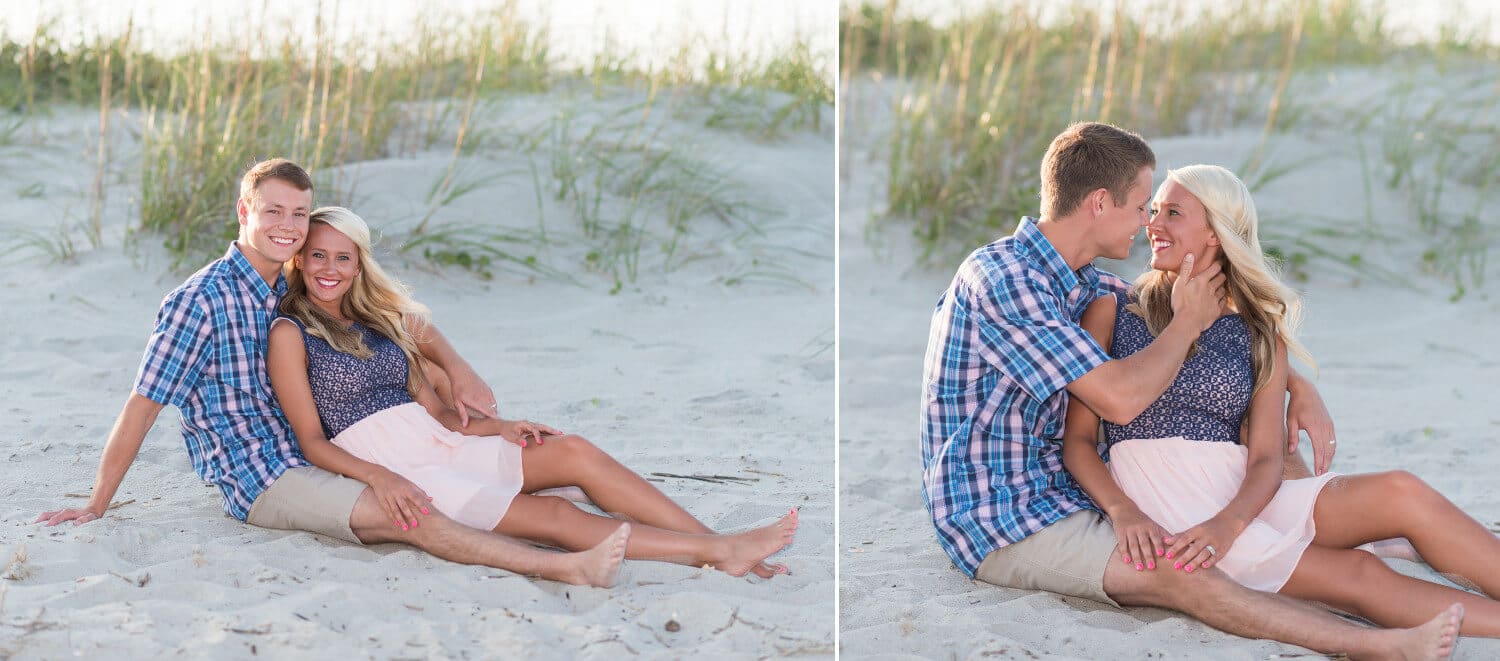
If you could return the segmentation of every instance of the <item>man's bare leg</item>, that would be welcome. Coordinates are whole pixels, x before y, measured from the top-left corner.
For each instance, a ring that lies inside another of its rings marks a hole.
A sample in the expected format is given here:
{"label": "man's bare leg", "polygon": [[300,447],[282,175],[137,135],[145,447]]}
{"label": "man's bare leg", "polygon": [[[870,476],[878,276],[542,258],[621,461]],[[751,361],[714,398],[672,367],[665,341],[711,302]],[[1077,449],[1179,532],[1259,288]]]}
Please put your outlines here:
{"label": "man's bare leg", "polygon": [[491,532],[474,529],[455,522],[435,510],[420,519],[420,525],[405,531],[395,529],[370,490],[366,489],[357,499],[350,521],[354,534],[366,544],[394,542],[410,544],[440,558],[462,564],[482,565],[577,585],[612,586],[624,556],[631,526],[625,523],[593,547],[577,553],[565,553],[543,550]]}
{"label": "man's bare leg", "polygon": [[1110,562],[1105,570],[1104,591],[1122,605],[1163,607],[1183,613],[1222,631],[1247,638],[1276,640],[1326,653],[1345,653],[1355,659],[1446,659],[1451,654],[1462,619],[1462,607],[1457,604],[1422,625],[1408,629],[1377,629],[1354,624],[1307,603],[1275,594],[1256,591],[1240,585],[1215,568],[1187,573],[1163,568],[1139,572],[1122,563]]}

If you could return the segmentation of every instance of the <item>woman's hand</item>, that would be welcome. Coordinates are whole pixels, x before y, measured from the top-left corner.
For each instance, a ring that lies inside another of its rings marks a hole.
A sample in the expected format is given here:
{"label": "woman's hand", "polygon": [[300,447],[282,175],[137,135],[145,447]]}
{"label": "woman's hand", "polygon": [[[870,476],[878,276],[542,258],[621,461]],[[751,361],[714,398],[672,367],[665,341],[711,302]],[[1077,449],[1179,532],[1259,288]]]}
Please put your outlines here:
{"label": "woman's hand", "polygon": [[423,490],[402,476],[386,468],[371,477],[368,483],[381,506],[391,518],[396,526],[404,531],[412,527],[418,526],[417,514],[429,515],[428,503],[431,499]]}
{"label": "woman's hand", "polygon": [[1190,573],[1197,569],[1206,569],[1211,567],[1229,551],[1242,529],[1232,522],[1219,517],[1214,517],[1174,536],[1174,541],[1166,554],[1166,558],[1173,561],[1175,568]]}
{"label": "woman's hand", "polygon": [[562,432],[543,424],[522,420],[507,420],[501,422],[500,435],[510,442],[524,448],[528,445],[527,436],[533,438],[538,446],[542,444],[545,435],[561,435]]}
{"label": "woman's hand", "polygon": [[1145,569],[1155,569],[1155,558],[1160,557],[1164,554],[1167,543],[1173,541],[1164,529],[1137,507],[1131,505],[1110,514],[1111,523],[1115,531],[1123,563],[1133,564],[1138,571]]}

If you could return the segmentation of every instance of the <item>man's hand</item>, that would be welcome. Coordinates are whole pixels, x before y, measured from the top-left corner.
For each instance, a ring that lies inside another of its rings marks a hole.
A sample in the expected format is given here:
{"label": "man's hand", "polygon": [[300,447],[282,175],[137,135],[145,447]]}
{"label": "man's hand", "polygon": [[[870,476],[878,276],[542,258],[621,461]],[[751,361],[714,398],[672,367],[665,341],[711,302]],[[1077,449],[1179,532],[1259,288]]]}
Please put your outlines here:
{"label": "man's hand", "polygon": [[1174,318],[1187,320],[1196,331],[1203,332],[1219,318],[1225,296],[1225,277],[1218,262],[1214,262],[1200,272],[1194,274],[1195,256],[1190,254],[1185,257],[1172,287],[1171,300]]}
{"label": "man's hand", "polygon": [[45,521],[47,526],[53,526],[66,521],[73,521],[75,526],[102,518],[104,508],[96,509],[84,508],[71,508],[41,513],[32,523],[36,523]]}
{"label": "man's hand", "polygon": [[381,506],[391,518],[395,526],[403,531],[418,526],[417,513],[425,515],[430,514],[428,504],[431,499],[424,491],[402,476],[390,470],[383,470],[371,477],[368,483]]}
{"label": "man's hand", "polygon": [[1132,506],[1110,514],[1111,523],[1117,537],[1118,546],[1124,563],[1134,565],[1137,571],[1156,568],[1155,558],[1163,556],[1167,544],[1173,540],[1162,527],[1136,507]]}
{"label": "man's hand", "polygon": [[1295,386],[1290,389],[1286,420],[1288,440],[1287,449],[1288,454],[1296,452],[1300,438],[1300,432],[1306,431],[1311,442],[1314,458],[1314,475],[1322,475],[1329,470],[1336,448],[1334,424],[1326,407],[1317,390],[1304,380],[1299,379],[1300,387]]}
{"label": "man's hand", "polygon": [[527,437],[534,439],[537,445],[543,444],[543,440],[546,435],[562,435],[562,432],[543,424],[522,420],[504,421],[501,426],[500,435],[508,441],[521,447],[527,447]]}
{"label": "man's hand", "polygon": [[450,375],[454,408],[459,414],[461,426],[467,428],[471,409],[477,418],[498,418],[498,408],[493,392],[473,370],[460,370]]}

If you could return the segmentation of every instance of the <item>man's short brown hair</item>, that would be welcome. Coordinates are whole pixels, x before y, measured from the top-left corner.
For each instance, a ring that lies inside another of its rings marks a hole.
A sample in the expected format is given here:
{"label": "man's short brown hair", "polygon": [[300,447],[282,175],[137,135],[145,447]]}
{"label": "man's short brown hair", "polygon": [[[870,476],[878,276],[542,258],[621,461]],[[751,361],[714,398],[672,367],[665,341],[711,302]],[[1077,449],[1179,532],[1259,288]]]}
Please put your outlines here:
{"label": "man's short brown hair", "polygon": [[1041,193],[1043,217],[1056,218],[1072,213],[1089,193],[1102,188],[1108,190],[1116,206],[1124,205],[1141,169],[1157,165],[1154,153],[1139,134],[1107,124],[1092,122],[1084,122],[1071,125],[1051,142],[1042,162],[1041,175],[1042,182]]}
{"label": "man's short brown hair", "polygon": [[240,197],[248,203],[257,199],[259,185],[267,179],[279,179],[303,191],[311,190],[313,186],[312,179],[304,168],[292,161],[284,158],[275,158],[256,163],[242,177],[240,188]]}

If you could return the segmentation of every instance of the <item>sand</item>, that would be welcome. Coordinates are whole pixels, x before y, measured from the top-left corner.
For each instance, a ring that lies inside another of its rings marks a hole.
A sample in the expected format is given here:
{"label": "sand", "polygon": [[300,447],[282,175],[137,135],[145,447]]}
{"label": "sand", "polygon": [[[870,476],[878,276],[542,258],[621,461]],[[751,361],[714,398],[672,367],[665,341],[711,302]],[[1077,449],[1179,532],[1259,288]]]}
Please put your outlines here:
{"label": "sand", "polygon": [[[26,229],[53,238],[67,224],[80,250],[60,263],[33,249],[14,247],[0,261],[0,312],[7,330],[0,339],[0,565],[0,658],[461,658],[759,657],[784,654],[831,656],[833,649],[833,136],[827,108],[823,130],[800,129],[772,139],[705,127],[690,105],[652,120],[680,149],[712,162],[749,198],[763,202],[749,219],[773,232],[701,219],[691,246],[703,258],[665,271],[659,252],[646,251],[639,279],[614,293],[614,279],[581,268],[587,249],[560,204],[547,202],[553,245],[537,252],[540,262],[576,275],[576,283],[497,270],[489,281],[457,268],[436,269],[419,258],[388,258],[385,267],[411,284],[445,334],[494,389],[504,415],[534,419],[587,437],[640,473],[729,475],[754,481],[721,484],[662,477],[657,485],[716,530],[738,530],[802,506],[796,543],[777,556],[793,573],[776,579],[738,578],[699,568],[628,560],[617,588],[605,590],[533,580],[490,568],[456,565],[397,544],[363,548],[308,534],[257,529],[224,515],[218,491],[199,482],[182,445],[175,408],[163,412],[115,498],[121,505],[97,522],[48,528],[30,523],[43,510],[84,504],[106,436],[128,392],[158,304],[197,264],[173,271],[157,236],[126,234],[138,221],[138,117],[118,118],[101,245],[92,248],[75,227],[87,217],[97,111],[62,109],[26,124],[0,152],[0,225],[13,237]],[[500,178],[441,211],[437,221],[535,227],[537,204],[525,158],[502,143],[566,107],[583,117],[607,116],[642,98],[624,93],[597,100],[560,90],[546,96],[509,98],[485,109],[478,121],[495,141],[460,162],[463,172]],[[391,237],[421,219],[427,189],[447,165],[451,143],[433,149],[344,167],[343,181],[355,183],[350,199],[321,195],[319,204],[348,204]],[[661,220],[646,215],[647,228],[662,231]],[[225,223],[233,223],[231,200],[225,199]]]}
{"label": "sand", "polygon": [[[1077,658],[1264,659],[1273,654],[1307,654],[1302,648],[1223,634],[1185,617],[1156,609],[1116,609],[1076,598],[999,588],[968,580],[939,547],[922,501],[918,409],[922,364],[932,307],[951,279],[957,258],[922,266],[904,225],[872,227],[871,216],[883,211],[881,124],[889,113],[879,89],[865,86],[865,103],[847,106],[841,205],[840,373],[841,653],[850,658]],[[1409,469],[1485,524],[1500,523],[1500,494],[1493,485],[1500,463],[1500,419],[1492,390],[1500,377],[1500,305],[1493,292],[1499,269],[1490,261],[1486,288],[1450,303],[1454,287],[1418,268],[1425,241],[1404,197],[1377,187],[1370,202],[1374,227],[1400,238],[1388,242],[1319,239],[1393,273],[1400,286],[1327,260],[1312,260],[1305,269],[1308,279],[1293,285],[1305,292],[1308,308],[1303,338],[1321,366],[1317,383],[1334,417],[1340,449],[1332,468],[1340,473]],[[1311,162],[1255,192],[1264,230],[1301,231],[1318,224],[1362,227],[1366,208],[1354,139],[1343,129],[1338,111],[1370,104],[1390,93],[1396,77],[1386,72],[1348,71],[1311,81],[1307,95],[1295,97],[1313,111],[1307,127],[1273,137],[1268,152],[1282,163]],[[1167,168],[1203,161],[1238,168],[1256,148],[1259,130],[1232,130],[1175,137],[1148,136],[1158,156],[1157,183]],[[1421,109],[1474,72],[1451,72],[1417,86]],[[1481,659],[1500,656],[1500,642],[1466,637],[1456,658]],[[1130,261],[1101,265],[1129,278],[1141,273],[1147,252],[1142,232]],[[1445,210],[1471,208],[1476,191],[1456,184],[1445,190]],[[1401,561],[1387,561],[1402,572],[1434,579],[1430,568]],[[1377,166],[1379,143],[1365,144]]]}

